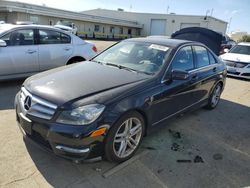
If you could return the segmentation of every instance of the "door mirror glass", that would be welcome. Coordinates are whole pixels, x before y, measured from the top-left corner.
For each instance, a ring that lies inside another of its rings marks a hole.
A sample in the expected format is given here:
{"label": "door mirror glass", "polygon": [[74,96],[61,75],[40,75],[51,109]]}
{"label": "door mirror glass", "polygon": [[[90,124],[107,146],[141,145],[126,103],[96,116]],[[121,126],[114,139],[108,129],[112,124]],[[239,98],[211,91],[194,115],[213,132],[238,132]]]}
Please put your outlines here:
{"label": "door mirror glass", "polygon": [[0,47],[6,47],[7,45],[7,44],[4,40],[0,40]]}
{"label": "door mirror glass", "polygon": [[189,75],[189,73],[187,71],[174,69],[173,71],[172,69],[172,80],[184,80],[188,79]]}

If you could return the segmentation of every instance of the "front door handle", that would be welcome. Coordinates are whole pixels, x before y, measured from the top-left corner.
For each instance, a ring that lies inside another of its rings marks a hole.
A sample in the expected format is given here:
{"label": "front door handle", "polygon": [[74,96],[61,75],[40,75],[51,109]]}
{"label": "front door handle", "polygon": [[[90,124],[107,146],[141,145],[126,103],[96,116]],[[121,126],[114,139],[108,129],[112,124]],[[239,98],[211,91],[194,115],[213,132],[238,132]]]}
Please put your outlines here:
{"label": "front door handle", "polygon": [[198,80],[198,76],[197,75],[193,75],[192,77],[191,75],[191,79],[190,82],[193,83],[197,81]]}
{"label": "front door handle", "polygon": [[26,53],[31,54],[38,52],[35,50],[28,49],[26,52]]}
{"label": "front door handle", "polygon": [[217,71],[217,67],[214,67],[213,70],[213,72],[216,72]]}

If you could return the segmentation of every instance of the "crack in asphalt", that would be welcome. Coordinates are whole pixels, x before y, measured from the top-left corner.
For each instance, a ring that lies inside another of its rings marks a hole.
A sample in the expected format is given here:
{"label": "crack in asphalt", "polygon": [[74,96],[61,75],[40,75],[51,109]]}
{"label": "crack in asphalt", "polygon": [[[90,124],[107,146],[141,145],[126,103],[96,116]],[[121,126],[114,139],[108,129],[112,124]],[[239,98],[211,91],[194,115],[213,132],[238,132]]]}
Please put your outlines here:
{"label": "crack in asphalt", "polygon": [[5,186],[8,185],[21,181],[28,179],[36,173],[38,171],[35,171],[33,172],[27,176],[23,178],[17,179],[15,179],[7,183],[3,184],[1,184],[1,186]]}

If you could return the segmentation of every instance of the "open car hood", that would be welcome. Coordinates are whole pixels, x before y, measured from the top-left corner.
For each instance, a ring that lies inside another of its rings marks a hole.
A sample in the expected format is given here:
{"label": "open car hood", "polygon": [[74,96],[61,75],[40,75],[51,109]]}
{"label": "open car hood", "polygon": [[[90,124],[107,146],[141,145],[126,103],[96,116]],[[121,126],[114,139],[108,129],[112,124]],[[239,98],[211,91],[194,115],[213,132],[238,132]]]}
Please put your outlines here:
{"label": "open car hood", "polygon": [[219,33],[211,30],[209,29],[198,27],[190,27],[188,28],[184,28],[176,32],[171,35],[171,38],[175,39],[179,39],[193,41],[199,42],[204,44],[209,48],[217,55],[219,55],[220,50],[223,36]]}

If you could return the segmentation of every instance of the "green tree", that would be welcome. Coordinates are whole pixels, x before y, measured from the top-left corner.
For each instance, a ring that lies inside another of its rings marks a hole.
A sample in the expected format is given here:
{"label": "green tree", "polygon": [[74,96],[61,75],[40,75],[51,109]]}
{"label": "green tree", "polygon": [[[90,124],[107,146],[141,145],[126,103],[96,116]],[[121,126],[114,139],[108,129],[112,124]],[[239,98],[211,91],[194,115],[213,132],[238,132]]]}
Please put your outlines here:
{"label": "green tree", "polygon": [[250,42],[250,35],[246,35],[242,36],[242,38],[238,41],[241,42]]}

